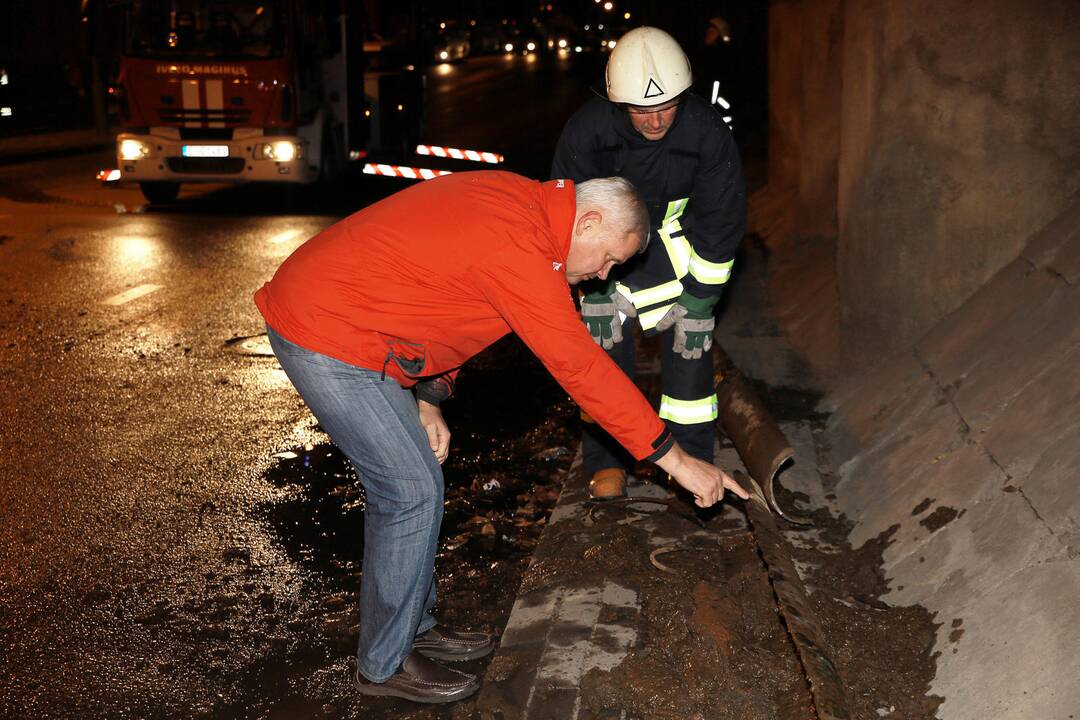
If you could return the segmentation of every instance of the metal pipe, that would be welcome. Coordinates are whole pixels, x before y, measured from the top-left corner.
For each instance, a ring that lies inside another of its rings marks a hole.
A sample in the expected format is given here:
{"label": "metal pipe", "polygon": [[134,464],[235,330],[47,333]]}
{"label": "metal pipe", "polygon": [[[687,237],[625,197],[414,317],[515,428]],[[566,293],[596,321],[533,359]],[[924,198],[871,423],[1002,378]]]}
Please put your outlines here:
{"label": "metal pipe", "polygon": [[799,525],[811,525],[810,519],[790,510],[786,511],[781,508],[775,497],[775,482],[780,469],[795,455],[788,441],[747,379],[718,346],[713,349],[717,369],[714,376],[720,423],[726,435],[733,443],[750,475],[762,489],[769,506],[780,516],[789,522]]}
{"label": "metal pipe", "polygon": [[851,716],[845,690],[832,658],[832,651],[814,614],[803,584],[759,485],[741,471],[735,471],[732,476],[750,495],[750,499],[744,503],[754,536],[766,566],[778,604],[810,685],[811,693],[819,720],[850,720]]}

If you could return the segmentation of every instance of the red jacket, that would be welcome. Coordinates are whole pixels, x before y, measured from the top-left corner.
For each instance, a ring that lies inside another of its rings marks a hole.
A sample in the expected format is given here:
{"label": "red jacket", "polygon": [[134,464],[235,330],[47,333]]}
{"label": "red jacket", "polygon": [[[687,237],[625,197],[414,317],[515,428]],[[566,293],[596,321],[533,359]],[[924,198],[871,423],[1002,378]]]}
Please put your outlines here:
{"label": "red jacket", "polygon": [[574,306],[564,272],[575,214],[575,188],[569,179],[540,183],[506,172],[485,171],[454,174],[414,185],[337,223],[299,246],[254,297],[266,322],[285,338],[310,350],[391,376],[405,387],[435,376],[454,376],[464,362],[510,331],[517,333],[576,402],[637,458],[658,459],[672,446],[671,434],[633,383],[591,339]]}

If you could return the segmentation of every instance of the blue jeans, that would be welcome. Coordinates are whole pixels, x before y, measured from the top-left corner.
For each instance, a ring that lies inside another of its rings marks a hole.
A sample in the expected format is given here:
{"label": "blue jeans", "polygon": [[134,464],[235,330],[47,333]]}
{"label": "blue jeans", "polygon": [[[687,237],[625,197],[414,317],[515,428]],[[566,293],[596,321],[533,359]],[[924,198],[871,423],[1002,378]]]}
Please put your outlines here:
{"label": "blue jeans", "polygon": [[360,599],[360,629],[357,658],[359,672],[373,682],[383,682],[396,672],[411,649],[415,637],[436,625],[431,613],[435,600],[434,562],[442,516],[444,489],[443,473],[420,423],[416,398],[391,378],[380,379],[381,373],[351,365],[295,345],[267,327],[270,343],[280,364],[324,430],[354,466],[366,493],[363,565]]}

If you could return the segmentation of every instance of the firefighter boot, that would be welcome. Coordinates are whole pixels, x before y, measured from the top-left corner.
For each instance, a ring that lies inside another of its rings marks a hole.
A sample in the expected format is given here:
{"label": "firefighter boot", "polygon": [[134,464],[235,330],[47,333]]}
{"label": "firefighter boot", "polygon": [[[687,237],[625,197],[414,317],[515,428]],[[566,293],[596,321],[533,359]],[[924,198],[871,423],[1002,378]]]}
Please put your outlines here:
{"label": "firefighter boot", "polygon": [[590,482],[590,497],[594,500],[612,500],[626,497],[627,473],[623,468],[607,468],[595,472]]}

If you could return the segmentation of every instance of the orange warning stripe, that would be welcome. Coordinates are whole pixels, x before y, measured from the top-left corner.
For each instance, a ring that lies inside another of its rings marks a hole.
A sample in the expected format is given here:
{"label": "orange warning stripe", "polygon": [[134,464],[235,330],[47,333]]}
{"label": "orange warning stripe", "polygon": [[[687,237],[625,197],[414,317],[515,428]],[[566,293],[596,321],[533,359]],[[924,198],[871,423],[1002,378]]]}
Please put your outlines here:
{"label": "orange warning stripe", "polygon": [[492,164],[498,164],[504,161],[504,155],[484,151],[466,150],[448,147],[428,145],[417,145],[416,149],[416,153],[420,155],[431,155],[439,157],[484,162]]}
{"label": "orange warning stripe", "polygon": [[426,180],[432,179],[439,176],[451,174],[451,171],[439,170],[382,164],[366,163],[363,170],[364,174],[368,174]]}

